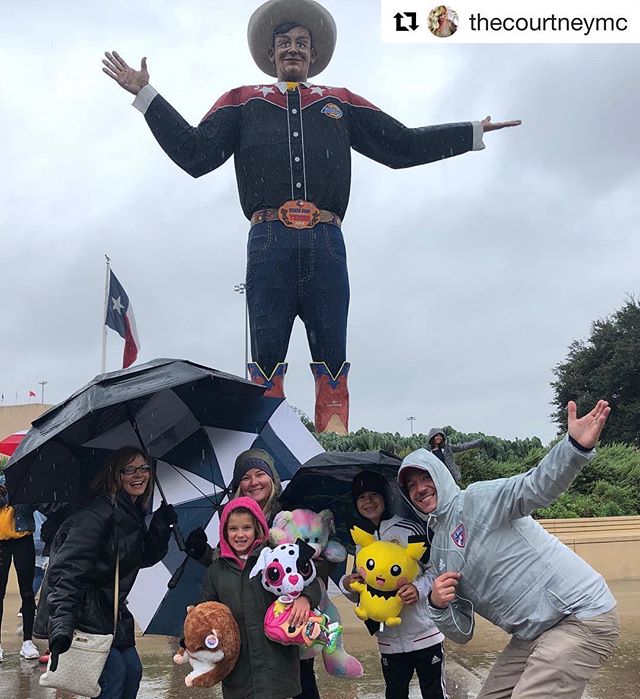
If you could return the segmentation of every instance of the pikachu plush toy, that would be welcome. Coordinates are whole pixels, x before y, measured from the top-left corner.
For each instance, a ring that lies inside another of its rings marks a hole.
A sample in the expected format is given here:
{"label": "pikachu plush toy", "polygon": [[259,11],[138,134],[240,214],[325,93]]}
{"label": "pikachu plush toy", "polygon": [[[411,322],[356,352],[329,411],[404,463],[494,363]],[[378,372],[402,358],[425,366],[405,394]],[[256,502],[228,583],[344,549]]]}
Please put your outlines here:
{"label": "pikachu plush toy", "polygon": [[350,532],[354,542],[360,548],[356,555],[356,570],[365,582],[351,582],[351,589],[359,594],[359,601],[355,611],[358,617],[363,620],[370,620],[391,626],[399,625],[402,621],[400,614],[403,603],[397,592],[400,587],[413,581],[419,572],[419,561],[426,551],[426,544],[422,542],[410,543],[405,547],[395,543],[379,541],[371,534],[357,527],[353,527]]}

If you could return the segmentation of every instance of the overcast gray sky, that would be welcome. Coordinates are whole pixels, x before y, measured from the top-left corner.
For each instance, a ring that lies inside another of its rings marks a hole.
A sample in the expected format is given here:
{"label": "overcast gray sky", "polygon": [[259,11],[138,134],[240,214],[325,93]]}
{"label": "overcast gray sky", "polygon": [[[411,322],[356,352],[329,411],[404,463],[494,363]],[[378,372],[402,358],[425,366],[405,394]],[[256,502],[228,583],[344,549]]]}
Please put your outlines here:
{"label": "overcast gray sky", "polygon": [[[313,82],[350,88],[410,126],[477,119],[523,119],[523,127],[485,135],[486,150],[418,168],[395,172],[354,154],[352,198],[343,228],[348,249],[352,295],[349,326],[351,426],[409,433],[408,415],[416,416],[415,431],[443,424],[510,438],[538,435],[546,442],[556,431],[550,420],[552,367],[564,358],[570,341],[589,335],[591,321],[621,307],[627,293],[638,293],[640,159],[638,134],[640,55],[637,46],[535,46],[383,45],[379,39],[379,4],[373,0],[324,1],[338,24],[338,43],[331,65]],[[241,375],[243,371],[244,300],[232,288],[244,279],[247,224],[239,207],[232,162],[195,181],[164,156],[127,94],[101,72],[101,52],[115,48],[132,65],[147,55],[152,84],[195,125],[222,93],[237,85],[272,83],[252,62],[246,43],[247,18],[259,3],[247,0],[114,0],[110,3],[33,0],[15,4],[0,24],[0,153],[0,235],[2,240],[0,386],[6,402],[25,402],[30,388],[40,394],[39,380],[47,380],[45,401],[57,403],[100,371],[105,252],[132,301],[142,344],[140,362],[159,357],[182,357]],[[312,416],[314,392],[304,329],[298,320],[292,337],[286,386],[289,401]],[[110,330],[108,370],[120,368],[122,341]]]}

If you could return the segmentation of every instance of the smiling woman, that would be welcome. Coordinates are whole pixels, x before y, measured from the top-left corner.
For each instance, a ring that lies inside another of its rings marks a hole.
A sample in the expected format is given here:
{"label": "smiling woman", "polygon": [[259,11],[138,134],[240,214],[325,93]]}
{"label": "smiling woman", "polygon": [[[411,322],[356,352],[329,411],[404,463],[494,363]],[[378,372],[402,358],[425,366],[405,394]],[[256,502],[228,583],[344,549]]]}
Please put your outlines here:
{"label": "smiling woman", "polygon": [[[51,656],[50,670],[55,673],[59,656],[69,649],[75,628],[94,634],[114,634],[112,645],[99,681],[103,696],[131,699],[136,696],[142,673],[142,667],[135,645],[133,617],[127,608],[126,600],[141,568],[152,566],[166,555],[172,525],[178,520],[172,505],[163,504],[154,514],[147,529],[145,516],[153,485],[148,457],[136,447],[123,447],[111,455],[92,484],[91,497],[87,504],[61,526],[52,548],[49,567],[38,608],[36,626],[41,629],[47,626]],[[114,624],[114,609],[116,561],[118,565],[117,623]]]}
{"label": "smiling woman", "polygon": [[[230,489],[233,499],[240,497],[249,497],[259,505],[269,525],[280,510],[279,497],[282,491],[280,479],[272,456],[263,449],[253,448],[242,452],[236,457]],[[185,542],[187,554],[205,566],[209,566],[214,559],[215,555],[214,549],[207,543],[207,536],[202,528],[197,528],[189,533]]]}
{"label": "smiling woman", "polygon": [[280,508],[278,500],[281,493],[280,479],[274,463],[273,457],[263,449],[249,449],[238,455],[235,463],[231,487],[235,497],[246,496],[256,501],[260,506],[270,525]]}

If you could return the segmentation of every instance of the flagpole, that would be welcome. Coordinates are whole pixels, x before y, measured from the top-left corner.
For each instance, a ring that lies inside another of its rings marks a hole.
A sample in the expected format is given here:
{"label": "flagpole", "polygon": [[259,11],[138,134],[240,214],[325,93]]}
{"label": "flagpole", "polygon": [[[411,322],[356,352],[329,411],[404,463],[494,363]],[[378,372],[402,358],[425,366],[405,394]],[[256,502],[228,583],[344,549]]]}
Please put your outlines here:
{"label": "flagpole", "polygon": [[107,332],[107,328],[106,321],[108,309],[110,274],[110,258],[105,254],[106,265],[105,284],[104,309],[102,324],[103,335],[102,338],[102,357],[101,372],[103,375],[106,371]]}

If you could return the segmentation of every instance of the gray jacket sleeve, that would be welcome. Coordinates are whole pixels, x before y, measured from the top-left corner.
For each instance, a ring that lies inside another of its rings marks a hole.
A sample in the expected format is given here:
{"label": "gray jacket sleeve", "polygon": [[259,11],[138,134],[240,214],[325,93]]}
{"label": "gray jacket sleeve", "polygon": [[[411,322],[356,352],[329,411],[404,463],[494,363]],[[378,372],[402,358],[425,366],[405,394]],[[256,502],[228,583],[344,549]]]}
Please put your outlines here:
{"label": "gray jacket sleeve", "polygon": [[436,576],[435,575],[430,567],[421,566],[420,567],[420,572],[413,582],[413,584],[416,588],[418,592],[420,600],[426,599],[431,591],[432,584]]}
{"label": "gray jacket sleeve", "polygon": [[450,603],[447,607],[442,609],[434,607],[429,603],[428,608],[428,612],[436,627],[449,639],[460,644],[465,644],[472,639],[475,627],[475,617],[470,603],[464,600],[456,600]]}
{"label": "gray jacket sleeve", "polygon": [[575,478],[587,462],[595,457],[596,451],[582,452],[570,443],[567,435],[542,459],[538,465],[527,472],[510,478],[481,482],[470,486],[465,493],[464,510],[466,516],[481,520],[486,527],[499,527],[512,520],[528,516],[536,509],[548,506],[567,490]]}
{"label": "gray jacket sleeve", "polygon": [[463,443],[450,445],[452,452],[456,453],[482,447],[484,443],[483,437],[478,439],[474,440]]}

